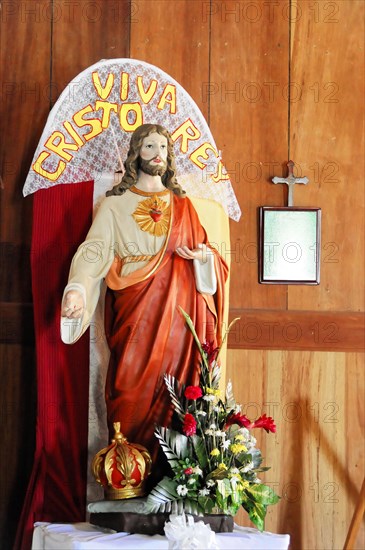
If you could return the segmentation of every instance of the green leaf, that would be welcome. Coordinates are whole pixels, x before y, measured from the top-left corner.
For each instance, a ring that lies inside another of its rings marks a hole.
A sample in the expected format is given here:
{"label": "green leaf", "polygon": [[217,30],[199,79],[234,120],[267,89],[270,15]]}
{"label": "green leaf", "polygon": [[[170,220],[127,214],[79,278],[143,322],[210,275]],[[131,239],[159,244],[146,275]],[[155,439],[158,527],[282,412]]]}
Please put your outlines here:
{"label": "green leaf", "polygon": [[199,506],[198,502],[195,501],[188,498],[185,498],[183,502],[184,509],[185,513],[190,514],[197,515],[201,515],[202,513]]}
{"label": "green leaf", "polygon": [[250,485],[250,487],[246,489],[246,492],[253,501],[254,499],[256,503],[262,504],[266,506],[271,504],[275,504],[279,501],[280,497],[276,494],[272,488],[263,484],[253,484],[255,485]]}
{"label": "green leaf", "polygon": [[231,485],[229,480],[226,478],[220,479],[222,478],[218,478],[217,480],[216,478],[217,488],[217,497],[220,494],[225,501],[230,495],[231,495],[232,491]]}
{"label": "green leaf", "polygon": [[206,355],[203,349],[202,348],[201,343],[198,337],[193,323],[190,317],[181,307],[182,306],[178,306],[181,312],[184,317],[187,324],[189,328],[192,333],[199,350],[201,356],[205,367],[209,372],[209,367]]}
{"label": "green leaf", "polygon": [[203,439],[199,436],[195,434],[191,438],[192,443],[200,468],[203,469],[207,466],[208,462],[208,459]]}
{"label": "green leaf", "polygon": [[211,513],[215,505],[215,504],[211,497],[207,496],[201,496],[199,497],[198,498],[198,502],[201,509],[204,513],[209,514]]}
{"label": "green leaf", "polygon": [[184,459],[189,456],[188,447],[188,438],[184,435],[170,429],[162,427],[157,427],[155,431],[155,435],[159,440],[161,446],[172,468],[179,467],[179,459]]}
{"label": "green leaf", "polygon": [[245,466],[247,464],[251,461],[251,456],[250,454],[242,452],[234,456],[234,461],[236,465],[236,466],[241,467]]}
{"label": "green leaf", "polygon": [[[223,466],[218,466],[216,469],[211,472],[206,476],[206,480],[211,479],[217,480],[217,479],[221,480],[227,478],[227,474],[228,474],[227,469],[222,467]],[[227,479],[228,485],[230,485],[228,479]]]}
{"label": "green leaf", "polygon": [[255,526],[261,531],[263,531],[264,527],[264,522],[266,514],[266,506],[262,504],[256,502],[250,501],[249,509],[248,511],[250,519]]}
{"label": "green leaf", "polygon": [[261,452],[260,450],[256,448],[252,448],[249,452],[252,458],[251,459],[253,463],[255,469],[259,468],[260,464],[261,466],[262,458]]}
{"label": "green leaf", "polygon": [[216,360],[217,361],[225,342],[232,327],[236,322],[240,320],[240,318],[234,318],[229,325],[227,330],[224,336],[221,344],[217,355]]}

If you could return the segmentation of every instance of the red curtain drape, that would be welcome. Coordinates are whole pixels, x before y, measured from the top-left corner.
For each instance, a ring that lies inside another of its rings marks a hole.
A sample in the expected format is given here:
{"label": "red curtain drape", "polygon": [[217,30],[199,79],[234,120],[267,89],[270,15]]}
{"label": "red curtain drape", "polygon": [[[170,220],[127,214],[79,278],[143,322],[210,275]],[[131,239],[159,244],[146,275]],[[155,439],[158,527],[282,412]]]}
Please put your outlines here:
{"label": "red curtain drape", "polygon": [[37,192],[34,197],[32,248],[31,252],[32,282],[36,344],[38,400],[37,412],[36,447],[34,465],[25,500],[16,538],[15,549],[29,550],[31,544],[34,521],[68,522],[84,521],[86,501],[89,371],[89,340],[88,333],[75,344],[69,347],[61,342],[59,326],[61,297],[65,286],[72,257],[78,246],[84,239],[92,221],[93,197],[93,182],[83,182],[75,184],[60,185]]}

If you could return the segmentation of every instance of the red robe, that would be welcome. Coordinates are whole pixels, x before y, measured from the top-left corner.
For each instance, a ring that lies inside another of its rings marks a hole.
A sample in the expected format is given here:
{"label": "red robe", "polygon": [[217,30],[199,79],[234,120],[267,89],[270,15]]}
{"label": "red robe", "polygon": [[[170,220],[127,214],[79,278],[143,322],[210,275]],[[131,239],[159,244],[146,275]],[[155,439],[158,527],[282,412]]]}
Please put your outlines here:
{"label": "red robe", "polygon": [[[106,398],[109,433],[114,434],[113,423],[118,421],[121,425],[121,431],[130,441],[145,445],[156,463],[159,444],[154,434],[155,426],[170,426],[173,409],[163,377],[167,372],[186,385],[198,384],[200,357],[194,339],[178,307],[188,313],[194,323],[200,342],[213,341],[220,344],[224,303],[224,285],[229,270],[222,258],[215,252],[215,268],[217,279],[217,290],[214,296],[199,293],[196,289],[193,262],[182,258],[175,253],[175,248],[185,245],[194,250],[200,242],[208,244],[207,236],[199,221],[197,214],[190,200],[173,195],[170,229],[165,245],[158,256],[145,267],[133,273],[133,277],[119,277],[120,267],[117,262],[113,265],[106,279],[108,286],[106,301],[106,334],[111,353],[106,385]],[[155,479],[160,477],[155,467]]]}

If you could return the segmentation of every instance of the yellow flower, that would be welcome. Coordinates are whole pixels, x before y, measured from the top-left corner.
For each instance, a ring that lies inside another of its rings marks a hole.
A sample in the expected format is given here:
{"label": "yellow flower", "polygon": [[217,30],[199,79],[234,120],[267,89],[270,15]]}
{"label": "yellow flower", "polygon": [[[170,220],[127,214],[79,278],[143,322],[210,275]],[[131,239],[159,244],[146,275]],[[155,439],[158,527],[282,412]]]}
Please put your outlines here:
{"label": "yellow flower", "polygon": [[219,456],[220,452],[217,448],[216,448],[212,450],[210,454],[214,457],[215,456]]}
{"label": "yellow flower", "polygon": [[240,488],[243,490],[247,489],[249,486],[249,482],[245,480],[243,481],[241,481],[240,484]]}
{"label": "yellow flower", "polygon": [[227,466],[223,463],[221,463],[217,466],[222,469],[227,470]]}
{"label": "yellow flower", "polygon": [[244,445],[240,444],[233,444],[230,446],[230,450],[234,453],[232,454],[238,454],[242,452],[246,452],[247,450],[247,449]]}
{"label": "yellow flower", "polygon": [[243,441],[244,440],[244,436],[242,434],[238,434],[235,436],[235,440],[239,441]]}
{"label": "yellow flower", "polygon": [[220,395],[220,391],[219,389],[215,389],[207,387],[205,387],[205,392],[206,394],[210,394],[215,396],[219,396]]}

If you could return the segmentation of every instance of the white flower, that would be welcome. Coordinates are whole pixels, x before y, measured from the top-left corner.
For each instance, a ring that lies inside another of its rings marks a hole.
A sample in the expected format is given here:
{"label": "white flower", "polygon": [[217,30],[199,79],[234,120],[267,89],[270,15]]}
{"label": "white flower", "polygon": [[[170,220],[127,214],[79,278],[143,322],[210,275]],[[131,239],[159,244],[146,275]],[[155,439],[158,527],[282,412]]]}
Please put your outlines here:
{"label": "white flower", "polygon": [[239,481],[241,478],[240,474],[240,470],[238,468],[234,467],[233,467],[229,469],[229,478],[232,480]]}
{"label": "white flower", "polygon": [[183,496],[185,496],[188,492],[188,488],[184,485],[178,485],[176,490],[177,490],[178,495]]}
{"label": "white flower", "polygon": [[196,480],[195,479],[190,477],[191,478],[189,478],[187,483],[190,485],[192,485],[196,483]]}
{"label": "white flower", "polygon": [[223,442],[222,441],[222,446],[224,449],[228,449],[231,443],[231,440],[228,439],[226,440]]}
{"label": "white flower", "polygon": [[255,448],[256,444],[256,439],[254,437],[250,437],[249,439],[245,441],[245,445],[248,450],[251,449]]}
{"label": "white flower", "polygon": [[207,413],[204,411],[197,411],[197,413],[195,414],[202,416],[206,416]]}
{"label": "white flower", "polygon": [[202,476],[203,473],[199,466],[195,466],[193,469],[193,473],[197,475]]}
{"label": "white flower", "polygon": [[220,406],[217,405],[213,407],[213,410],[216,412],[220,412],[221,409]]}
{"label": "white flower", "polygon": [[207,487],[213,487],[215,484],[214,480],[210,479],[206,482]]}
{"label": "white flower", "polygon": [[233,489],[235,490],[236,486],[238,481],[240,481],[240,476],[234,475],[230,477],[230,483]]}
{"label": "white flower", "polygon": [[216,430],[215,433],[216,436],[224,438],[226,437],[226,433],[225,432],[220,430]]}
{"label": "white flower", "polygon": [[246,473],[247,472],[253,469],[254,465],[252,461],[249,462],[249,463],[242,468],[242,472]]}
{"label": "white flower", "polygon": [[213,436],[214,433],[212,429],[208,429],[204,431],[205,435],[208,435]]}
{"label": "white flower", "polygon": [[200,490],[199,491],[199,496],[205,496],[209,495],[210,491],[208,490],[210,489],[204,488]]}
{"label": "white flower", "polygon": [[203,398],[204,400],[210,402],[208,401],[212,402],[215,401],[215,396],[211,394],[207,394],[209,395],[204,395]]}
{"label": "white flower", "polygon": [[216,426],[213,422],[209,427],[210,429],[215,430],[216,428]]}

